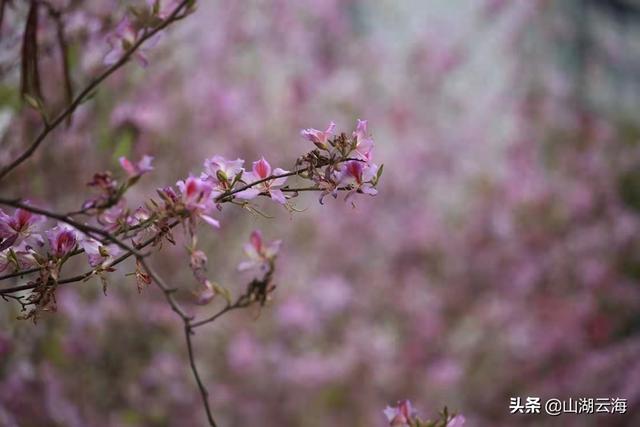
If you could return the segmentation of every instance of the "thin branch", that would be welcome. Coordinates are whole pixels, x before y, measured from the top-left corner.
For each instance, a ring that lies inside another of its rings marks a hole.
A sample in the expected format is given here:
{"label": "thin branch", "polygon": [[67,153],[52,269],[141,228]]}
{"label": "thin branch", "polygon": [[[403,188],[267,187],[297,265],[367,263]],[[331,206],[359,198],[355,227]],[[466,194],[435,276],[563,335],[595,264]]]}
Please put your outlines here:
{"label": "thin branch", "polygon": [[251,188],[254,186],[276,179],[298,175],[305,172],[310,170],[312,167],[308,167],[299,170],[293,171],[278,175],[271,175],[265,178],[246,184],[245,185],[235,189],[229,190],[219,195],[215,200],[217,202],[224,202],[228,197]]}
{"label": "thin branch", "polygon": [[[91,270],[76,276],[60,279],[56,284],[65,284],[84,281],[96,273],[96,269],[91,269]],[[128,251],[123,254],[112,261],[103,266],[103,269],[109,269],[119,264],[134,255],[132,252]],[[25,290],[33,289],[38,285],[32,284],[27,284],[25,285],[17,286],[0,290],[0,294],[6,294],[13,293]],[[157,240],[157,238],[163,233],[161,232],[156,234],[137,246],[139,250],[147,247]],[[178,225],[178,221],[168,224],[168,228],[171,229]],[[21,272],[20,272],[0,277],[2,279],[12,277]],[[32,270],[40,271],[42,268],[37,268]],[[27,271],[31,272],[33,271],[26,270],[21,273],[26,273]],[[77,253],[81,253],[84,251],[78,250]]]}
{"label": "thin branch", "polygon": [[18,271],[0,276],[0,281],[22,276],[38,272],[43,268],[40,267],[36,267],[32,268]]}
{"label": "thin branch", "polygon": [[189,361],[192,373],[197,383],[202,399],[208,421],[211,427],[217,427],[217,425],[213,418],[208,399],[209,393],[200,376],[196,363],[191,336],[193,332],[191,324],[185,321],[184,334],[185,332]]}
{"label": "thin branch", "polygon": [[[251,188],[254,186],[280,178],[290,177],[293,176],[297,176],[308,171],[312,170],[315,166],[308,166],[308,167],[285,173],[277,175],[271,175],[267,177],[244,185],[238,188],[229,190],[221,194],[215,198],[215,202],[223,202],[228,200],[228,197]],[[356,161],[363,162],[363,160],[355,158],[344,158],[334,163],[334,165],[349,161]]]}
{"label": "thin branch", "polygon": [[53,219],[63,222],[89,235],[93,234],[98,235],[111,242],[119,246],[123,249],[131,252],[138,257],[142,257],[142,254],[116,237],[112,234],[102,229],[92,226],[80,223],[64,215],[38,208],[22,202],[20,200],[0,198],[0,204],[21,209]]}
{"label": "thin branch", "polygon": [[244,307],[245,306],[240,304],[240,298],[233,304],[228,304],[222,309],[213,315],[209,317],[191,324],[192,328],[196,328],[204,325],[205,324],[213,322],[226,313],[235,309]]}

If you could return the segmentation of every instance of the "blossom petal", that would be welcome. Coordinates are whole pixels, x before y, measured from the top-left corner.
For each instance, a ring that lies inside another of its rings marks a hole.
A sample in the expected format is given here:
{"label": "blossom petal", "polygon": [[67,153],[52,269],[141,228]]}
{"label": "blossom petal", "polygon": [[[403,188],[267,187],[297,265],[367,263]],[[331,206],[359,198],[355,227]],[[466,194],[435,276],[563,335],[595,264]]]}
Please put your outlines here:
{"label": "blossom petal", "polygon": [[286,203],[286,199],[283,192],[281,190],[277,189],[273,189],[269,191],[271,198],[281,204],[285,204]]}
{"label": "blossom petal", "polygon": [[253,199],[258,196],[261,192],[260,190],[254,188],[250,188],[245,190],[244,190],[235,194],[237,198],[245,200],[249,200]]}
{"label": "blossom petal", "polygon": [[213,227],[218,228],[220,228],[220,224],[218,220],[215,219],[210,216],[203,214],[201,214],[200,217],[201,218],[207,223]]}

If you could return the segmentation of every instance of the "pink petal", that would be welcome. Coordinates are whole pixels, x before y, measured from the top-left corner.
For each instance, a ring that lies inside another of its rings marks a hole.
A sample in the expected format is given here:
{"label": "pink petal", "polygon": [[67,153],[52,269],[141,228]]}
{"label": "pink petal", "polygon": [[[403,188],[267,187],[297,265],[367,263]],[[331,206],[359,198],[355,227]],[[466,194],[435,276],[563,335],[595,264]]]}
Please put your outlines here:
{"label": "pink petal", "polygon": [[267,178],[271,173],[271,167],[269,163],[262,157],[261,159],[253,163],[253,171],[255,175],[261,179]]}
{"label": "pink petal", "polygon": [[270,195],[273,200],[278,202],[279,203],[284,205],[286,203],[286,199],[282,191],[278,189],[273,189],[271,190],[270,191]]}
{"label": "pink petal", "polygon": [[119,61],[122,57],[124,53],[124,51],[119,47],[114,47],[106,54],[103,60],[103,63],[108,66],[110,66],[114,64]]}
{"label": "pink petal", "polygon": [[237,197],[244,200],[249,200],[253,199],[259,195],[261,191],[254,188],[250,188],[248,189],[240,192],[235,195]]}
{"label": "pink petal", "polygon": [[133,176],[136,175],[136,170],[134,166],[126,157],[123,156],[119,158],[119,162],[121,166],[129,176]]}
{"label": "pink petal", "polygon": [[[277,187],[281,186],[286,182],[287,178],[288,177],[280,177],[282,178],[277,178],[271,181],[270,182],[270,187]],[[276,168],[273,172],[275,176],[282,175],[289,173],[289,171],[280,168]]]}
{"label": "pink petal", "polygon": [[220,224],[219,221],[207,215],[203,214],[201,214],[200,217],[201,218],[207,223],[213,227],[218,228],[220,228]]}
{"label": "pink petal", "polygon": [[250,238],[250,242],[251,244],[258,253],[262,250],[262,235],[260,231],[259,230],[255,230],[251,233]]}

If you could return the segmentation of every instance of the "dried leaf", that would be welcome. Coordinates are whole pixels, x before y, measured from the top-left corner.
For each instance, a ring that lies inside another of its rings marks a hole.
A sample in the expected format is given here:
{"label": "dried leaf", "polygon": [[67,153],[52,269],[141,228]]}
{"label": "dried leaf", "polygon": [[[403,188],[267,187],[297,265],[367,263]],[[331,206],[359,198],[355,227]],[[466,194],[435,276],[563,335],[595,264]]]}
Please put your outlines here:
{"label": "dried leaf", "polygon": [[136,261],[136,272],[135,270],[136,283],[138,288],[138,292],[141,293],[144,288],[151,284],[151,278],[149,274],[145,271],[143,266],[140,261]]}
{"label": "dried leaf", "polygon": [[37,36],[39,9],[39,2],[32,0],[30,5],[23,38],[22,47],[21,70],[21,96],[28,95],[38,100],[42,100],[42,95],[40,81],[40,76],[38,66],[38,45]]}
{"label": "dried leaf", "polygon": [[[60,51],[64,85],[65,104],[68,106],[73,102],[73,88],[71,78],[69,53],[69,49],[64,30],[64,24],[60,15],[55,13],[54,18],[56,22],[57,32],[57,40]],[[72,124],[72,113],[67,118],[67,128]]]}

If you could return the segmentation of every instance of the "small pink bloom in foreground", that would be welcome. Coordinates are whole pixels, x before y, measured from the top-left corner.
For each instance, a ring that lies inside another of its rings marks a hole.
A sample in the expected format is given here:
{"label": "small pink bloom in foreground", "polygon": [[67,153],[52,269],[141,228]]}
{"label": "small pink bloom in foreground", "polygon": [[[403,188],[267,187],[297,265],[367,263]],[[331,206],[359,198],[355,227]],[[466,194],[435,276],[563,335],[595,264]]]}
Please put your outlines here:
{"label": "small pink bloom in foreground", "polygon": [[195,303],[199,305],[206,305],[210,303],[214,298],[216,296],[216,292],[213,285],[209,280],[205,280],[200,286],[200,287],[196,293],[196,299]]}
{"label": "small pink bloom in foreground", "polygon": [[[261,193],[268,193],[272,199],[282,204],[286,204],[286,199],[282,191],[277,188],[283,185],[286,181],[286,177],[280,177],[262,182],[249,189],[239,192],[236,196],[241,199],[250,200],[256,197]],[[270,165],[264,157],[253,163],[252,172],[245,173],[244,180],[249,184],[263,180],[272,175],[272,169]],[[281,175],[289,172],[280,168],[273,169],[273,175]]]}
{"label": "small pink bloom in foreground", "polygon": [[222,176],[228,180],[233,180],[243,169],[244,160],[239,158],[235,160],[228,160],[221,156],[217,155],[205,160],[204,165],[205,174],[210,177],[215,178],[222,174]]}
{"label": "small pink bloom in foreground", "polygon": [[43,219],[41,216],[33,214],[29,211],[21,209],[16,209],[13,215],[8,215],[0,209],[0,251],[12,246],[16,245],[30,236],[34,230],[34,226]]}
{"label": "small pink bloom in foreground", "polygon": [[75,247],[77,243],[77,234],[75,230],[65,224],[61,224],[46,232],[46,235],[48,239],[51,252],[56,258],[62,258],[71,252]]}
{"label": "small pink bloom in foreground", "polygon": [[368,164],[362,161],[353,160],[345,163],[342,166],[339,173],[339,182],[344,185],[350,185],[354,186],[354,190],[346,197],[350,197],[355,192],[359,192],[371,195],[376,195],[377,191],[374,187],[372,183],[376,176],[378,171],[378,166],[374,164]]}
{"label": "small pink bloom in foreground", "polygon": [[259,230],[256,230],[251,233],[249,243],[244,245],[244,251],[250,261],[245,261],[239,264],[238,270],[242,271],[254,268],[258,268],[264,271],[268,269],[269,265],[276,257],[281,245],[281,240],[272,241],[265,245],[262,234]]}
{"label": "small pink bloom in foreground", "polygon": [[231,189],[239,174],[244,172],[243,166],[244,160],[240,159],[232,160],[228,160],[221,156],[217,155],[204,161],[204,171],[201,175],[201,179],[206,180],[212,183],[214,188],[213,193],[215,197]]}
{"label": "small pink bloom in foreground", "polygon": [[447,427],[463,427],[466,421],[465,417],[462,415],[457,415],[454,417],[448,422]]}
{"label": "small pink bloom in foreground", "polygon": [[98,241],[88,237],[86,237],[79,240],[79,245],[85,252],[88,258],[91,267],[96,267],[104,265],[112,261],[116,255],[118,255],[121,251],[117,245],[109,245],[107,246],[103,245]]}
{"label": "small pink bloom in foreground", "polygon": [[373,144],[373,140],[368,134],[367,125],[367,121],[358,119],[356,131],[353,134],[354,139],[355,137],[357,143],[354,152],[357,158],[367,161],[371,161],[372,157]]}
{"label": "small pink bloom in foreground", "polygon": [[315,129],[311,128],[305,129],[301,131],[301,135],[305,138],[313,143],[319,148],[324,150],[328,149],[328,140],[330,136],[332,136],[336,126],[334,122],[330,122],[330,123],[326,130],[322,131]]}
{"label": "small pink bloom in foreground", "polygon": [[416,414],[412,407],[411,402],[407,400],[400,401],[395,407],[386,406],[388,407],[383,411],[388,420],[390,426],[395,427],[407,427],[412,420],[416,415]]}
{"label": "small pink bloom in foreground", "polygon": [[181,199],[185,207],[191,214],[192,218],[198,217],[214,227],[219,228],[220,223],[209,215],[215,208],[215,204],[212,198],[213,188],[210,183],[204,181],[199,178],[189,177],[184,181],[179,181],[177,185],[181,193]]}
{"label": "small pink bloom in foreground", "polygon": [[130,178],[138,177],[149,171],[153,170],[153,166],[151,164],[153,157],[146,155],[138,162],[134,164],[125,157],[124,156],[119,158],[119,162],[122,167]]}
{"label": "small pink bloom in foreground", "polygon": [[15,271],[36,266],[37,262],[34,256],[35,252],[34,249],[29,246],[26,241],[24,241],[18,245],[6,250],[0,252],[0,272],[6,270],[9,266],[13,266]]}
{"label": "small pink bloom in foreground", "polygon": [[[127,16],[118,24],[113,33],[106,37],[111,49],[106,55],[103,61],[105,65],[109,66],[113,65],[122,59],[131,48],[138,42],[141,32]],[[133,57],[144,67],[148,66],[148,61],[145,53],[158,42],[161,36],[160,32],[148,40],[133,53]]]}
{"label": "small pink bloom in foreground", "polygon": [[210,203],[212,186],[199,178],[189,177],[184,181],[180,181],[176,183],[181,193],[182,201],[188,210],[206,209]]}

